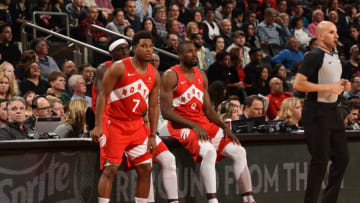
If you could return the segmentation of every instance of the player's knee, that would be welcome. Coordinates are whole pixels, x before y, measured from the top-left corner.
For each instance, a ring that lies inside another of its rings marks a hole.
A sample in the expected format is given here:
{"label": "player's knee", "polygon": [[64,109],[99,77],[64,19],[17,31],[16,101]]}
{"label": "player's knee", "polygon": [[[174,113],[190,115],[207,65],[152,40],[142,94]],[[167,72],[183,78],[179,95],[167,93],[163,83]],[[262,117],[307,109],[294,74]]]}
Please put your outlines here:
{"label": "player's knee", "polygon": [[173,171],[176,171],[176,161],[175,157],[172,153],[168,152],[164,158],[161,164],[161,166],[164,170],[165,169]]}
{"label": "player's knee", "polygon": [[137,165],[136,168],[137,173],[139,178],[150,177],[150,176],[152,169],[151,164],[139,164],[141,165]]}
{"label": "player's knee", "polygon": [[233,153],[237,155],[236,156],[242,159],[246,159],[246,151],[244,147],[238,145],[236,146],[235,147],[235,151],[234,149],[235,153]]}
{"label": "player's knee", "polygon": [[209,142],[202,142],[204,143],[199,143],[200,147],[199,155],[204,159],[209,159],[216,160],[217,155],[215,147]]}
{"label": "player's knee", "polygon": [[113,166],[108,166],[104,168],[103,172],[103,176],[104,176],[109,179],[113,179],[116,175],[118,170],[118,166],[117,166],[111,165]]}

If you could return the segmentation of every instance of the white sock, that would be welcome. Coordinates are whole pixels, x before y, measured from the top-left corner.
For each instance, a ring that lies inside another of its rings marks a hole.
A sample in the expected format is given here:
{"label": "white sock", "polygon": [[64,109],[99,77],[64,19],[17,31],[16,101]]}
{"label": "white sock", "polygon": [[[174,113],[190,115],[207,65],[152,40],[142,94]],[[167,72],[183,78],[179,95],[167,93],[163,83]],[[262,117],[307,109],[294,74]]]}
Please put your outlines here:
{"label": "white sock", "polygon": [[208,203],[218,203],[218,202],[217,198],[211,198],[213,199],[208,199]]}
{"label": "white sock", "polygon": [[106,198],[98,197],[98,203],[109,203],[110,201],[110,199]]}
{"label": "white sock", "polygon": [[255,202],[253,195],[245,195],[247,196],[243,196],[243,202],[246,203],[251,203]]}
{"label": "white sock", "polygon": [[216,193],[216,173],[215,166],[217,155],[216,149],[214,147],[211,143],[207,141],[208,142],[199,142],[200,147],[199,154],[202,158],[202,160],[200,168],[200,172],[204,187],[205,187],[205,192],[208,193]]}
{"label": "white sock", "polygon": [[153,179],[153,176],[151,172],[150,183],[150,188],[148,197],[147,201],[150,202],[155,202],[154,195]]}
{"label": "white sock", "polygon": [[141,198],[135,197],[135,203],[147,203],[147,198]]}
{"label": "white sock", "polygon": [[169,151],[164,151],[155,158],[155,159],[161,166],[161,178],[164,190],[168,199],[178,199],[178,186],[176,170],[176,165],[175,156]]}

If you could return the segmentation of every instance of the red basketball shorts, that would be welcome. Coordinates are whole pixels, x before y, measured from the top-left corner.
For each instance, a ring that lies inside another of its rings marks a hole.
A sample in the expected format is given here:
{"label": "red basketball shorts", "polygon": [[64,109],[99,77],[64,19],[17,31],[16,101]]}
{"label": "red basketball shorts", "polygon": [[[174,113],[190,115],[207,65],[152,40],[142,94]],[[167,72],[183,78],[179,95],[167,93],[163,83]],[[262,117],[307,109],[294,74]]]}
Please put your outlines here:
{"label": "red basketball shorts", "polygon": [[148,135],[150,134],[150,129],[144,124],[142,119],[127,121],[117,119],[109,117],[104,115],[103,120],[103,135],[100,139],[100,169],[104,169],[104,165],[113,164],[121,165],[125,151],[130,160],[135,166],[141,163],[145,162],[150,161],[152,156],[150,151],[147,150]]}

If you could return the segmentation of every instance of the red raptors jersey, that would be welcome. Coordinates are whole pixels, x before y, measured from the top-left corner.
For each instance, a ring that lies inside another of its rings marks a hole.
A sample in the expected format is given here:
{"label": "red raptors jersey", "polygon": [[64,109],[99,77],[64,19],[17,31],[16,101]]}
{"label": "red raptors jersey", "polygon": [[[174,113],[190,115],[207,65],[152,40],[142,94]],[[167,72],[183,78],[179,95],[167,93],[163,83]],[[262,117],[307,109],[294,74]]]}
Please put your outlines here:
{"label": "red raptors jersey", "polygon": [[[95,84],[94,82],[92,89],[92,108],[95,113],[96,102],[97,96],[97,89]],[[110,61],[106,61],[105,63],[108,67],[109,68],[112,64],[114,62]]]}
{"label": "red raptors jersey", "polygon": [[178,65],[171,67],[172,71],[173,69],[177,74],[178,80],[176,88],[173,93],[173,103],[174,111],[185,118],[192,121],[197,122],[207,120],[203,111],[204,88],[204,84],[202,76],[200,70],[195,67],[193,68],[195,76],[193,80],[194,81],[190,81],[183,73]]}
{"label": "red raptors jersey", "polygon": [[148,106],[148,98],[155,81],[155,71],[153,66],[148,63],[148,68],[147,72],[143,75],[141,75],[136,71],[131,62],[131,56],[122,60],[125,66],[125,70],[123,76],[117,83],[110,94],[108,102],[108,107],[105,112],[108,116],[124,120],[131,120],[138,119],[143,117],[143,113],[147,110]]}

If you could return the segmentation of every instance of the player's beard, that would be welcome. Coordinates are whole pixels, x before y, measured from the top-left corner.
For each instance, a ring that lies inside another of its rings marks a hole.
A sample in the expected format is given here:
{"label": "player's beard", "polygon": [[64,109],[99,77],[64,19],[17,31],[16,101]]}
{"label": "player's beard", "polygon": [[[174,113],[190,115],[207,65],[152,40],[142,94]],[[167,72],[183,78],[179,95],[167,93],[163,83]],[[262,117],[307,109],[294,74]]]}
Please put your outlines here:
{"label": "player's beard", "polygon": [[192,62],[194,61],[192,60],[188,61],[184,61],[184,65],[189,67],[193,67],[197,65],[197,63],[196,62]]}

